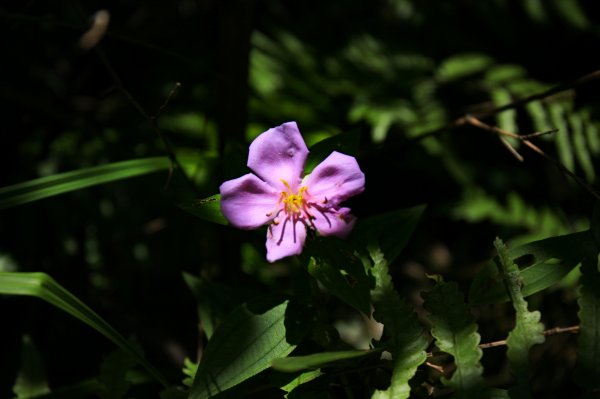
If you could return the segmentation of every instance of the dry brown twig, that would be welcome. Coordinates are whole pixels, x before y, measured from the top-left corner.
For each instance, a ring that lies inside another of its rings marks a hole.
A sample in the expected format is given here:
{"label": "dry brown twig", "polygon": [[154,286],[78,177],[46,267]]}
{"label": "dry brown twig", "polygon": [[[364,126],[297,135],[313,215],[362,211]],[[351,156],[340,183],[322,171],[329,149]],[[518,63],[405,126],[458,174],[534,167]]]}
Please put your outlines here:
{"label": "dry brown twig", "polygon": [[532,134],[520,135],[516,134],[485,123],[470,114],[462,118],[462,124],[466,124],[497,134],[503,144],[516,159],[522,162],[524,159],[510,143],[505,137],[508,137],[520,140],[526,146],[550,162],[554,164],[557,168],[570,177],[578,184],[598,200],[600,200],[600,194],[589,184],[583,179],[575,174],[563,165],[562,163],[546,154],[544,151],[530,141],[529,139],[557,132],[559,129],[553,129],[548,131],[531,133]]}

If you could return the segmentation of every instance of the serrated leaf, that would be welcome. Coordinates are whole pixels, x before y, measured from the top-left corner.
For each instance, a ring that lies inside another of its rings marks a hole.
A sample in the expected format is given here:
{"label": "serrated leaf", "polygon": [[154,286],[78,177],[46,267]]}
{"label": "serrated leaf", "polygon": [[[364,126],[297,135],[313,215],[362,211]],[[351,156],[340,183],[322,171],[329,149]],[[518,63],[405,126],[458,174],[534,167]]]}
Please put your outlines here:
{"label": "serrated leaf", "polygon": [[483,354],[479,346],[480,336],[477,332],[477,326],[456,283],[442,283],[437,283],[431,291],[422,295],[425,300],[423,305],[429,314],[429,319],[432,325],[431,333],[436,340],[436,345],[440,350],[453,356],[456,368],[450,379],[443,378],[442,382],[456,391],[455,398],[470,398],[479,399],[483,397],[484,381],[482,376],[483,370],[480,360]]}
{"label": "serrated leaf", "polygon": [[45,273],[0,272],[0,294],[11,295],[21,295],[37,297],[68,313],[96,330],[139,361],[142,366],[158,381],[165,386],[169,385],[166,380],[157,369],[152,366],[136,348],[103,319],[72,294]]}
{"label": "serrated leaf", "polygon": [[220,204],[220,194],[215,194],[215,195],[202,199],[189,201],[178,204],[178,207],[197,217],[207,221],[227,226],[228,222],[221,211]]}
{"label": "serrated leaf", "polygon": [[124,161],[57,174],[28,181],[5,187],[0,188],[0,210],[53,196],[88,187],[165,170],[169,169],[171,165],[168,157],[154,157]]}
{"label": "serrated leaf", "polygon": [[355,156],[358,154],[360,142],[360,131],[355,129],[332,136],[317,143],[310,147],[309,151],[310,151],[304,167],[304,172],[308,174],[321,162],[334,151],[336,151],[348,155]]}
{"label": "serrated leaf", "polygon": [[359,219],[349,240],[354,244],[356,248],[364,248],[366,243],[375,242],[379,242],[379,247],[388,263],[392,263],[402,251],[408,242],[426,206],[421,205],[410,208],[395,210],[363,219]]}
{"label": "serrated leaf", "polygon": [[[522,287],[521,291],[524,297],[531,295],[549,287],[558,282],[570,272],[581,260],[584,254],[591,243],[591,236],[588,230],[567,235],[554,237],[533,242],[508,250],[508,255],[514,259],[528,256],[532,256],[532,264],[520,270],[520,278],[522,282]],[[482,304],[504,302],[509,300],[501,275],[493,262],[489,261],[478,274],[471,285],[469,292],[469,303],[474,304]]]}
{"label": "serrated leaf", "polygon": [[[505,131],[517,134],[518,132],[518,127],[516,119],[517,115],[515,109],[509,109],[497,114],[496,118],[498,126]],[[494,104],[498,107],[511,103],[513,99],[510,93],[505,89],[501,87],[496,87],[491,92],[491,97]],[[520,142],[513,138],[505,137],[512,145],[518,148]]]}
{"label": "serrated leaf", "polygon": [[595,256],[590,256],[582,262],[581,271],[581,284],[578,301],[579,307],[580,332],[578,337],[577,358],[577,362],[574,374],[578,385],[591,390],[596,390],[600,388],[600,381],[598,377],[600,373],[600,320],[598,316],[600,315],[600,281],[599,260],[597,255]]}
{"label": "serrated leaf", "polygon": [[569,170],[573,172],[575,164],[573,150],[570,139],[568,126],[563,106],[557,103],[551,103],[548,105],[549,113],[553,126],[559,130],[554,134],[557,151],[559,155],[559,158],[563,165]]}
{"label": "serrated leaf", "polygon": [[378,248],[370,247],[370,254],[373,261],[372,273],[375,279],[376,285],[371,294],[374,309],[373,318],[384,324],[383,343],[388,346],[393,358],[393,368],[390,386],[385,390],[377,390],[372,394],[372,399],[404,399],[410,396],[409,380],[413,377],[417,369],[426,359],[426,349],[429,343],[424,330],[412,308],[400,297],[394,288],[388,268],[388,264],[382,252]]}
{"label": "serrated leaf", "polygon": [[29,334],[22,337],[21,354],[21,361],[19,371],[13,389],[14,394],[20,399],[33,397],[50,393],[50,389],[47,382],[46,375],[41,356],[35,346]]}
{"label": "serrated leaf", "polygon": [[328,365],[333,362],[349,359],[359,358],[371,355],[375,353],[380,353],[379,349],[375,350],[353,350],[347,351],[325,352],[302,356],[274,359],[272,363],[272,367],[277,370],[285,372],[294,372],[319,368]]}
{"label": "serrated leaf", "polygon": [[207,346],[195,377],[190,393],[189,399],[206,399],[235,386],[269,367],[273,359],[287,356],[296,346],[286,341],[286,329],[284,323],[285,314],[288,302],[279,302],[273,306],[273,298],[263,298],[244,304],[232,312],[215,331]]}
{"label": "serrated leaf", "polygon": [[595,177],[595,172],[593,163],[591,157],[589,148],[584,135],[583,119],[578,114],[571,114],[569,117],[569,121],[572,132],[573,140],[573,144],[575,151],[575,156],[588,181],[593,181]]}
{"label": "serrated leaf", "polygon": [[344,241],[331,237],[317,237],[309,243],[305,251],[311,256],[308,266],[309,273],[334,295],[366,315],[370,314],[371,309],[370,294],[373,282],[366,272],[361,260],[353,253],[354,249],[351,245]]}
{"label": "serrated leaf", "polygon": [[528,304],[521,291],[522,283],[519,269],[510,256],[503,242],[498,237],[494,243],[498,252],[499,264],[503,274],[503,280],[516,313],[515,327],[509,334],[506,341],[507,347],[507,355],[513,372],[517,379],[517,385],[508,390],[511,396],[516,395],[520,398],[530,398],[529,371],[529,350],[535,345],[545,342],[544,327],[540,321],[541,315],[539,311],[528,311]]}

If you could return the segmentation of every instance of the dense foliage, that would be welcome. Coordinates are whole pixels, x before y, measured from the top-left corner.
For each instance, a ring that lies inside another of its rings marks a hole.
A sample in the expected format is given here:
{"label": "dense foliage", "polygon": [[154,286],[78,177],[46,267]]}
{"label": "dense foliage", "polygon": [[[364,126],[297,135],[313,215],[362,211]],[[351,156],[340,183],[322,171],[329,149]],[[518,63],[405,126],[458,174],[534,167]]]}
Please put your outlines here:
{"label": "dense foliage", "polygon": [[[595,206],[600,162],[600,52],[600,6],[579,0],[509,0],[448,2],[407,0],[348,1],[186,0],[156,3],[61,0],[4,3],[0,8],[3,35],[0,92],[3,127],[0,185],[0,309],[3,316],[0,350],[0,397],[28,398],[290,398],[566,398],[593,397],[600,388],[600,271],[600,207]],[[247,174],[248,145],[264,130],[296,120],[310,151],[304,170],[309,173],[334,150],[355,157],[366,178],[365,191],[345,202],[359,219],[346,240],[309,233],[303,253],[270,263],[265,259],[265,227],[255,230],[235,230],[220,211],[220,183]]]}

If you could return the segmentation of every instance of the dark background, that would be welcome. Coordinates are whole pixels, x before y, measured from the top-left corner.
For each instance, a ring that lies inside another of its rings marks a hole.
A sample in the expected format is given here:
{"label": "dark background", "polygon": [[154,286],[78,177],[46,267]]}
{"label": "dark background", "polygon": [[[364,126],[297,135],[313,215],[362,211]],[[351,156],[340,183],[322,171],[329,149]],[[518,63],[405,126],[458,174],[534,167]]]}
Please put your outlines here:
{"label": "dark background", "polygon": [[[0,4],[0,112],[1,120],[0,187],[50,174],[129,159],[165,155],[168,150],[150,120],[169,99],[156,124],[177,155],[198,155],[198,168],[187,181],[180,173],[159,173],[90,188],[0,211],[0,270],[47,272],[127,336],[136,338],[149,358],[177,382],[184,356],[195,359],[201,338],[194,299],[180,276],[183,270],[247,294],[269,291],[282,292],[291,285],[288,263],[264,264],[264,232],[241,232],[201,221],[179,209],[175,204],[215,194],[222,180],[244,174],[248,142],[260,132],[290,120],[296,120],[309,144],[336,133],[358,130],[362,134],[358,160],[368,179],[365,193],[352,201],[353,212],[362,217],[393,209],[426,203],[429,209],[394,272],[396,283],[410,299],[427,283],[423,273],[440,273],[465,289],[484,260],[493,255],[492,243],[496,234],[516,242],[584,229],[594,199],[542,158],[524,148],[525,163],[518,163],[493,135],[469,126],[438,134],[428,143],[413,140],[419,132],[431,131],[470,111],[493,105],[495,84],[509,92],[508,101],[524,95],[512,84],[518,79],[529,95],[574,80],[599,68],[599,5],[590,1],[420,1],[412,0],[348,1],[185,0],[165,2],[29,1]],[[1,297],[0,397],[8,397],[17,372],[22,334],[30,334],[41,353],[52,388],[95,375],[103,356],[114,348],[103,336],[40,300],[21,297]],[[565,397],[577,392],[572,382],[574,337],[552,337],[534,352],[533,387],[537,397]],[[547,328],[578,323],[572,285],[532,298],[532,307],[542,310]],[[592,80],[557,97],[565,106],[564,116],[587,114],[586,126],[596,126],[599,83]],[[510,329],[510,316],[504,307],[477,309],[483,342],[503,338]],[[77,43],[100,8],[110,11],[109,32],[94,49],[82,50]],[[487,376],[504,384],[503,348],[489,350],[483,358]],[[512,115],[522,134],[535,131],[535,123],[525,109]],[[486,73],[495,68],[521,68],[514,78],[494,80]],[[560,147],[551,136],[538,144],[554,157],[561,160]],[[488,62],[480,68],[470,68],[464,54]],[[510,194],[521,202],[521,214],[510,203]],[[465,198],[478,191],[487,195],[466,203]],[[450,74],[447,60],[454,59],[458,73]],[[582,176],[585,171],[576,161],[574,171]],[[373,131],[379,126],[385,137],[378,139]],[[489,124],[503,123],[493,117],[485,120]],[[182,86],[170,97],[177,81]]]}

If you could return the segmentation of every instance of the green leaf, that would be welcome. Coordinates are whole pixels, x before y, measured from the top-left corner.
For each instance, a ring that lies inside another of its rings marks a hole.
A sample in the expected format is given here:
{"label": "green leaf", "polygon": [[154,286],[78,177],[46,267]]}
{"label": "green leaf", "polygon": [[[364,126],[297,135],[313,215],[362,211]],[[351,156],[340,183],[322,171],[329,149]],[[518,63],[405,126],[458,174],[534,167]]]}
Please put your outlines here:
{"label": "green leaf", "polygon": [[569,117],[569,122],[571,127],[573,139],[573,144],[575,151],[575,156],[581,168],[584,172],[587,180],[591,182],[595,179],[595,173],[594,166],[592,161],[589,147],[584,134],[583,118],[577,114],[571,114]]}
{"label": "green leaf", "polygon": [[326,366],[330,363],[342,360],[364,357],[376,353],[380,353],[381,350],[356,350],[329,352],[318,353],[304,356],[290,357],[275,359],[272,363],[272,367],[277,370],[285,372],[295,372],[305,370],[315,369]]}
{"label": "green leaf", "polygon": [[[502,129],[509,132],[517,134],[518,132],[518,125],[516,120],[517,114],[514,109],[509,109],[497,114],[496,119],[498,126]],[[501,87],[497,87],[492,90],[491,95],[493,103],[498,107],[511,103],[513,99],[509,91]],[[505,137],[503,138],[509,139],[510,143],[517,148],[520,143],[518,140]]]}
{"label": "green leaf", "polygon": [[417,369],[426,359],[426,349],[429,343],[424,330],[412,308],[400,297],[394,288],[388,269],[388,264],[381,251],[377,248],[371,248],[371,257],[373,261],[372,273],[377,284],[371,293],[374,309],[373,317],[378,321],[384,324],[384,344],[389,345],[393,358],[393,368],[390,386],[385,390],[376,390],[371,399],[401,399],[408,398],[410,394],[409,380],[413,377]]}
{"label": "green leaf", "polygon": [[482,397],[482,391],[484,387],[484,381],[482,376],[483,370],[480,360],[483,354],[479,346],[480,336],[477,332],[477,326],[456,283],[439,283],[429,292],[422,295],[425,300],[423,307],[429,312],[429,319],[432,325],[431,333],[436,340],[436,345],[440,350],[453,356],[457,368],[450,379],[442,378],[442,382],[455,390],[457,398],[471,398],[478,399]]}
{"label": "green leaf", "polygon": [[364,248],[367,243],[378,242],[381,250],[388,263],[392,263],[404,248],[412,234],[425,208],[425,204],[411,208],[401,209],[377,215],[364,219],[359,219],[352,234],[348,239],[354,244],[356,248]]}
{"label": "green leaf", "polygon": [[476,53],[472,53],[470,54],[460,54],[447,58],[439,67],[437,73],[437,78],[444,82],[450,82],[475,74],[480,73],[484,71],[493,64],[493,60],[487,55]]}
{"label": "green leaf", "polygon": [[348,155],[355,156],[359,153],[360,139],[360,130],[351,130],[349,131],[338,134],[323,140],[310,147],[310,150],[304,169],[305,174],[309,174],[314,168],[334,151],[336,151]]}
{"label": "green leaf", "polygon": [[305,251],[312,256],[307,267],[310,275],[317,279],[326,288],[332,293],[348,304],[352,306],[366,315],[370,315],[371,309],[370,296],[369,292],[372,287],[372,280],[367,274],[361,260],[353,252],[353,247],[346,242],[332,237],[317,237],[309,243]]}
{"label": "green leaf", "polygon": [[575,163],[573,151],[569,135],[569,130],[566,118],[565,116],[566,112],[563,106],[557,103],[550,103],[548,106],[551,119],[554,128],[558,129],[558,132],[554,133],[557,151],[559,155],[560,160],[567,169],[573,172],[574,171]]}
{"label": "green leaf", "polygon": [[105,399],[122,399],[132,384],[126,378],[128,371],[139,362],[127,352],[118,350],[105,357],[102,363],[100,373],[98,380],[102,385],[99,394],[100,398]]}
{"label": "green leaf", "polygon": [[[523,284],[521,291],[524,297],[531,295],[545,289],[558,282],[568,274],[581,260],[591,242],[591,236],[588,230],[567,235],[550,238],[533,242],[508,250],[508,255],[514,259],[531,257],[532,264],[520,270],[520,278]],[[501,275],[493,262],[489,261],[478,274],[471,285],[469,293],[469,303],[474,304],[484,304],[504,302],[509,300]]]}
{"label": "green leaf", "polygon": [[185,283],[189,288],[196,300],[198,309],[198,316],[203,330],[207,338],[210,339],[217,325],[236,307],[250,297],[244,290],[236,289],[200,278],[185,272],[182,275]]}
{"label": "green leaf", "polygon": [[528,371],[529,367],[529,351],[534,345],[543,343],[545,339],[543,325],[540,321],[541,315],[539,311],[530,312],[526,301],[521,291],[522,283],[519,269],[509,254],[503,242],[498,237],[494,243],[499,255],[499,262],[503,275],[503,280],[516,313],[515,327],[509,334],[506,341],[507,347],[507,356],[511,365],[511,368],[517,379],[517,385],[508,390],[511,397],[530,398],[529,375]]}
{"label": "green leaf", "polygon": [[76,190],[92,186],[170,169],[170,160],[166,157],[154,157],[124,161],[57,174],[28,181],[5,187],[0,189],[0,210]]}
{"label": "green leaf", "polygon": [[46,375],[41,356],[29,335],[22,336],[21,357],[21,364],[13,390],[18,399],[33,397],[50,393],[50,389],[47,382]]}
{"label": "green leaf", "polygon": [[600,349],[600,276],[598,255],[594,256],[589,256],[582,262],[581,271],[582,272],[578,303],[579,307],[580,332],[578,337],[577,362],[574,375],[578,384],[583,387],[593,390],[598,390],[600,386]]}
{"label": "green leaf", "polygon": [[287,398],[289,393],[303,384],[310,382],[322,375],[321,370],[313,370],[302,373],[285,385],[280,388],[288,393],[283,397]]}
{"label": "green leaf", "polygon": [[136,348],[103,319],[87,306],[45,273],[34,273],[0,272],[0,294],[13,295],[21,295],[37,297],[70,314],[91,327],[106,337],[126,352],[139,361],[142,366],[158,381],[165,386],[169,385],[166,380],[144,357]]}
{"label": "green leaf", "polygon": [[220,204],[220,194],[216,194],[206,198],[186,202],[178,204],[180,208],[201,219],[227,226],[228,222],[221,211]]}
{"label": "green leaf", "polygon": [[269,367],[272,360],[287,355],[296,347],[286,341],[286,329],[284,323],[285,314],[288,302],[279,303],[274,307],[272,299],[261,299],[241,305],[229,315],[215,331],[207,346],[195,377],[189,399],[203,399],[208,398],[235,386]]}

